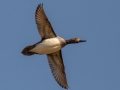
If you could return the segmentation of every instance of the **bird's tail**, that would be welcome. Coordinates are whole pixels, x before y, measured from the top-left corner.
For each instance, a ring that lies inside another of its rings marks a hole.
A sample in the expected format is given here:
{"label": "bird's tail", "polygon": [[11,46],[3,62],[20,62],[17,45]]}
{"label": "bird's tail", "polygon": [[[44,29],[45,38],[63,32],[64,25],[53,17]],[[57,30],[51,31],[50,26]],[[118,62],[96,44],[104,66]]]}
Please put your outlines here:
{"label": "bird's tail", "polygon": [[34,52],[29,51],[35,47],[35,45],[30,45],[32,46],[28,46],[23,49],[21,53],[24,55],[30,56],[31,55],[38,54]]}

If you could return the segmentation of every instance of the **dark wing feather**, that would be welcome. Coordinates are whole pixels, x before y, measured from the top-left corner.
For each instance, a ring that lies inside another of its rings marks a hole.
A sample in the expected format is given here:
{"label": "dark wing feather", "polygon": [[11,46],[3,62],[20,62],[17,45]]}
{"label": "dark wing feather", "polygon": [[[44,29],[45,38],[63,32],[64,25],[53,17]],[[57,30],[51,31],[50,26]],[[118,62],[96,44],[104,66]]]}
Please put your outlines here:
{"label": "dark wing feather", "polygon": [[43,7],[43,4],[39,4],[41,5],[38,5],[37,10],[36,8],[35,18],[38,30],[43,40],[44,39],[56,37],[56,35],[47,17],[45,14]]}
{"label": "dark wing feather", "polygon": [[51,71],[55,79],[60,86],[66,89],[68,88],[67,80],[66,77],[64,65],[61,53],[61,49],[60,51],[50,54],[47,55],[49,64],[51,69]]}

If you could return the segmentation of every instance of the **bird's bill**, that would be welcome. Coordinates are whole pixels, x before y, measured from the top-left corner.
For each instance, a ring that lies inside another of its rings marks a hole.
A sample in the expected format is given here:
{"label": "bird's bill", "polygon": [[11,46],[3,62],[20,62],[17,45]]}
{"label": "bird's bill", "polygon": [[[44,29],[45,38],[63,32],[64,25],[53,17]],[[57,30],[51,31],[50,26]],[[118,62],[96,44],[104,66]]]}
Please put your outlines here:
{"label": "bird's bill", "polygon": [[80,40],[80,42],[86,42],[86,40]]}

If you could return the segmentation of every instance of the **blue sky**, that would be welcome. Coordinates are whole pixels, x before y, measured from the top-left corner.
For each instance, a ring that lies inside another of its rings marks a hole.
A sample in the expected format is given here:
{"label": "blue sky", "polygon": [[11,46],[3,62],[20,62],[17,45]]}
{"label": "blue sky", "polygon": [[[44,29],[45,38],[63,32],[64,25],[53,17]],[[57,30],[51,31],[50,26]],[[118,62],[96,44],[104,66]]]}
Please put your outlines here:
{"label": "blue sky", "polygon": [[68,39],[75,37],[79,37],[88,41],[86,43],[82,43],[71,45],[69,45],[62,49],[65,68],[66,70],[67,78],[70,90],[120,90],[120,31],[120,0],[58,0],[1,0],[0,3],[0,42],[1,40],[0,49],[1,52],[0,57],[0,90],[63,90],[56,82],[53,77],[50,70],[46,56],[46,55],[25,56],[21,54],[22,49],[27,45],[31,45],[37,42],[41,39],[38,33],[37,28],[35,22],[35,12],[36,8],[39,3],[44,3],[44,9],[48,18],[52,25],[54,30],[58,36]]}

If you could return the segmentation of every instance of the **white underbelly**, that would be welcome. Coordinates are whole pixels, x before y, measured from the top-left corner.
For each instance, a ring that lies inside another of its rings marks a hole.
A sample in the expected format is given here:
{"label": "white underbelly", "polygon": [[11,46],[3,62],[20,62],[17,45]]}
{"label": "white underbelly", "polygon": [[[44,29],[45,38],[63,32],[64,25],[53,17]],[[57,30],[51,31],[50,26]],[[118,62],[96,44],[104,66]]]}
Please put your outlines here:
{"label": "white underbelly", "polygon": [[59,40],[56,38],[52,38],[44,40],[42,43],[37,44],[35,48],[31,49],[30,51],[40,54],[48,54],[53,53],[60,50],[61,49],[61,45]]}

